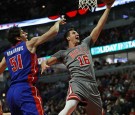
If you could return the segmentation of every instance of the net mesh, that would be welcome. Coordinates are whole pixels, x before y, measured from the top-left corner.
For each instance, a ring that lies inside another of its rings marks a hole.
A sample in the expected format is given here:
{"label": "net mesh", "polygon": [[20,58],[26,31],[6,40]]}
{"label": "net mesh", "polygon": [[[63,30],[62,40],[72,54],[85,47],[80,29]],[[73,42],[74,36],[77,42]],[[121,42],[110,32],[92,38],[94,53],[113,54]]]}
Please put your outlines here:
{"label": "net mesh", "polygon": [[97,0],[79,0],[79,8],[83,9],[88,8],[89,10],[93,10],[92,9],[97,7]]}

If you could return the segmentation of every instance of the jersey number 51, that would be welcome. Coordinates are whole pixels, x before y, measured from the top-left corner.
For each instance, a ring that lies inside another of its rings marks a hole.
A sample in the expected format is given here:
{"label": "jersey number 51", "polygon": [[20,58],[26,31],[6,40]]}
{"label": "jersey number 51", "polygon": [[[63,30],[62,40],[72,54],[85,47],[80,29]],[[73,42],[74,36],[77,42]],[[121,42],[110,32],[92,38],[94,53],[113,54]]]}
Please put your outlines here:
{"label": "jersey number 51", "polygon": [[12,71],[14,72],[18,70],[18,69],[22,69],[23,68],[22,61],[21,54],[17,54],[19,55],[13,57],[9,59],[10,64],[12,67]]}

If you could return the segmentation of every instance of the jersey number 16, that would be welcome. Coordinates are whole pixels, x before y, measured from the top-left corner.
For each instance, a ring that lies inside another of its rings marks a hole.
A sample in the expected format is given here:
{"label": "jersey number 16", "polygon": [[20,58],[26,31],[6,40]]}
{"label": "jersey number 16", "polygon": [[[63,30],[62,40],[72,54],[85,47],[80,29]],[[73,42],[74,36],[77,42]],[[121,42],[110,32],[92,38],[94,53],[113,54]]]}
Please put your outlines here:
{"label": "jersey number 16", "polygon": [[90,64],[90,61],[87,55],[81,55],[83,56],[78,56],[77,59],[79,60],[80,64],[80,66],[85,66]]}

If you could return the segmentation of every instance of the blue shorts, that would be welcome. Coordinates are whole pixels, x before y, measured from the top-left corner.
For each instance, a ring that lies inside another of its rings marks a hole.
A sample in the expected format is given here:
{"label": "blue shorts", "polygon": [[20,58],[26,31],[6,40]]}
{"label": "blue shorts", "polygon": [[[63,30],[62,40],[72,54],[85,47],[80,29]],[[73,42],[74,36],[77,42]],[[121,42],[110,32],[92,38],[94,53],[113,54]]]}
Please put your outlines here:
{"label": "blue shorts", "polygon": [[12,85],[9,89],[7,95],[7,101],[10,108],[11,114],[14,115],[43,115],[45,114],[42,106],[42,101],[40,96],[36,87],[27,83],[17,83],[19,84]]}

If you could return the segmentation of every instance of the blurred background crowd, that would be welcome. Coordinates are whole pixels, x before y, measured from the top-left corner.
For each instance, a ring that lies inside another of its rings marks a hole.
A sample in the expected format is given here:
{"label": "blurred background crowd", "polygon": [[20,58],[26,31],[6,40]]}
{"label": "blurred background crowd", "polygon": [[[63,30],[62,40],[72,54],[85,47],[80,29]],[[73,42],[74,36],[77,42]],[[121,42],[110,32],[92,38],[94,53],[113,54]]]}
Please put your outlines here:
{"label": "blurred background crowd", "polygon": [[[107,52],[103,54],[95,55],[93,57],[94,65],[98,87],[102,98],[103,103],[103,107],[106,115],[135,115],[135,55],[134,48],[125,50],[112,52]],[[45,71],[43,75],[39,79],[38,83],[36,84],[43,100],[44,109],[48,115],[57,115],[61,111],[64,106],[68,88],[68,81],[70,80],[70,76],[67,70],[63,65],[57,64]],[[114,7],[111,12],[108,20],[106,25],[104,29],[100,34],[99,38],[93,47],[97,47],[130,41],[135,41],[135,2],[133,2],[118,6]],[[75,4],[72,4],[72,9],[68,5],[64,6],[61,10],[57,11],[52,4],[53,1],[58,8],[60,4],[65,4],[61,0],[56,4],[55,0],[50,0],[51,5],[48,1],[41,1],[39,4],[38,1],[34,0],[32,2],[24,0],[20,2],[14,0],[11,4],[11,0],[6,1],[0,1],[0,15],[2,16],[0,19],[0,24],[26,20],[31,19],[44,17],[53,15],[57,13],[63,14],[69,10],[75,10]],[[37,51],[38,58],[50,56],[57,51],[65,48],[65,42],[63,38],[64,32],[70,27],[75,27],[78,32],[79,30],[81,40],[88,36],[90,32],[97,23],[99,18],[103,11],[99,11],[93,12],[88,11],[85,15],[78,15],[75,17],[70,18],[66,15],[67,21],[67,25],[61,28],[59,33],[54,39],[47,42],[40,46]],[[0,99],[2,102],[3,112],[10,112],[6,100],[6,93],[9,87],[10,83],[10,78],[9,74],[7,70],[0,76]],[[29,39],[34,36],[38,36],[42,34],[47,30],[48,30],[53,23],[48,23],[39,25],[24,27],[23,29],[28,32]],[[6,38],[6,34],[7,30],[0,30],[0,59],[2,59],[3,53],[10,45]],[[74,115],[86,115],[85,110],[83,106],[79,105],[73,114]],[[16,18],[14,18],[17,7],[14,8],[12,5],[13,3],[20,8],[16,14]],[[6,12],[7,8],[3,6],[5,5],[11,9],[13,9],[10,12],[1,14],[2,12]],[[26,10],[29,9],[29,11],[26,15],[22,10]],[[47,13],[49,9],[53,9]],[[24,7],[26,9],[21,9]],[[48,4],[46,8],[46,4]],[[19,7],[22,6],[22,8]]]}

